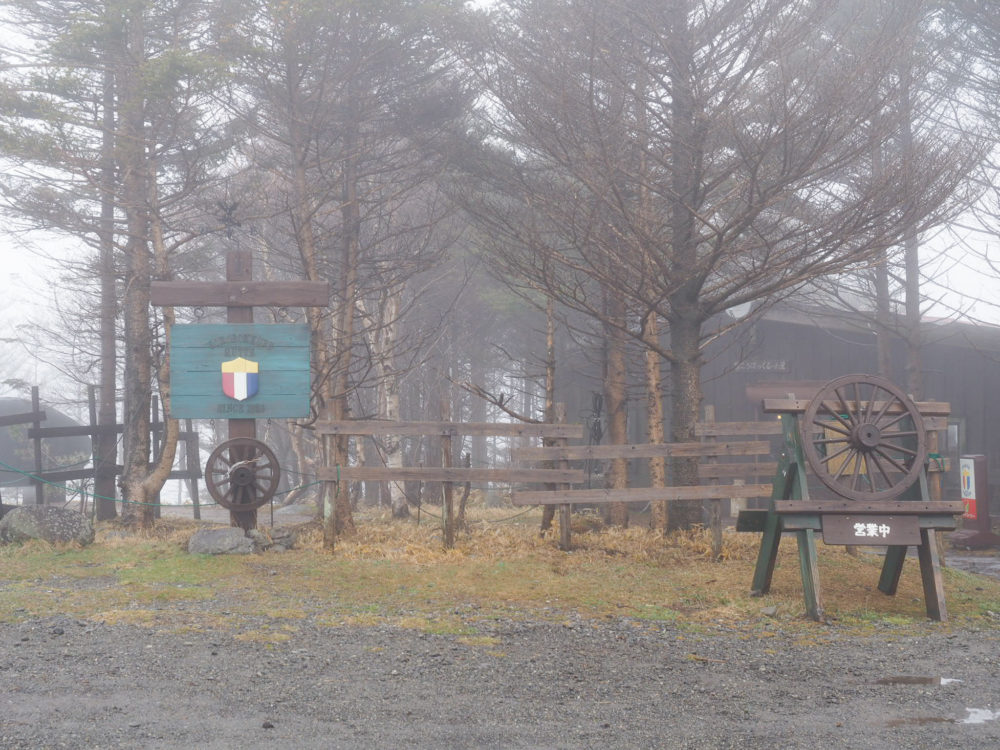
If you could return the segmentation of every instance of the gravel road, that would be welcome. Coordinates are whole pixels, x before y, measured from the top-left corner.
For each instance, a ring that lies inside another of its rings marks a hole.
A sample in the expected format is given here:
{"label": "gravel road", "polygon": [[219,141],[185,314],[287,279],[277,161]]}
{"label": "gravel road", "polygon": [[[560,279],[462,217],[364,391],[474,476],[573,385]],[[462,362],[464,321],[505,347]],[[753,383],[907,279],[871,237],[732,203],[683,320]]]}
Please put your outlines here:
{"label": "gravel road", "polygon": [[64,619],[39,620],[0,625],[0,747],[5,748],[552,748],[995,748],[1000,746],[1000,666],[996,631],[962,632],[929,622],[919,634],[901,637],[889,626],[874,636],[850,636],[829,625],[783,633],[779,622],[766,633],[729,628],[692,632],[663,624],[627,620],[587,621],[570,616],[562,623],[506,621],[476,622],[477,636],[433,635],[399,627],[323,627],[309,619],[297,622],[293,640],[273,644],[240,640],[234,632],[192,633]]}

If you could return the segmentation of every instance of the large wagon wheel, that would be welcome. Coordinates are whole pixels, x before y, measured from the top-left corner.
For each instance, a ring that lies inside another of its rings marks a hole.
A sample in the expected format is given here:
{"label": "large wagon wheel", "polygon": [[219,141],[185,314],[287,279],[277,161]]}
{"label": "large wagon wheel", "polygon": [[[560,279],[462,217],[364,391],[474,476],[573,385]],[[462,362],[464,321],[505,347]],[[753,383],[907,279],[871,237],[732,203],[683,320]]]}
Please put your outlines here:
{"label": "large wagon wheel", "polygon": [[232,511],[247,511],[256,509],[265,504],[274,496],[280,477],[280,469],[276,456],[266,444],[252,438],[235,438],[218,445],[210,455],[206,463],[205,478],[210,495],[219,505]]}
{"label": "large wagon wheel", "polygon": [[884,378],[868,375],[846,375],[828,382],[810,403],[803,416],[803,445],[808,463],[818,478],[838,495],[857,501],[888,500],[897,497],[917,480],[926,460],[926,443],[923,423],[915,404],[896,386]]}

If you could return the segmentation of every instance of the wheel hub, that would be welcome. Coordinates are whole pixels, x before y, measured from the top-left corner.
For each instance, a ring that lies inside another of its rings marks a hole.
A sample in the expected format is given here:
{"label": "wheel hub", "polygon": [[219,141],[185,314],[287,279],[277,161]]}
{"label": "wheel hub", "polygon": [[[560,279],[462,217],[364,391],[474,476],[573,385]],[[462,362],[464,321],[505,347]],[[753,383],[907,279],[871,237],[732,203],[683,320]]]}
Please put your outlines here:
{"label": "wheel hub", "polygon": [[865,423],[858,426],[853,430],[852,441],[855,446],[864,451],[870,451],[875,449],[882,441],[882,431],[874,424]]}
{"label": "wheel hub", "polygon": [[230,471],[230,481],[233,485],[241,487],[247,487],[255,484],[255,472],[250,466],[239,466]]}

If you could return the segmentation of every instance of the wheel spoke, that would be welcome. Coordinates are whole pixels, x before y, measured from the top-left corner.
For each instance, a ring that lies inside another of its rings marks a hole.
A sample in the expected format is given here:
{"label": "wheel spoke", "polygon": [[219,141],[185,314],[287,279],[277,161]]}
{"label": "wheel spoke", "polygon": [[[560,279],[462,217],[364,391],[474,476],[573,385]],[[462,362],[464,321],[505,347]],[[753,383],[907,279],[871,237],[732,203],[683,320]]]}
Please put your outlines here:
{"label": "wheel spoke", "polygon": [[854,459],[852,479],[850,486],[852,490],[857,490],[857,485],[858,479],[861,473],[861,469],[863,461],[860,452],[855,452],[853,460]]}
{"label": "wheel spoke", "polygon": [[911,457],[914,457],[918,455],[918,451],[915,450],[902,445],[897,445],[890,443],[883,442],[879,447],[889,449],[903,453]]}
{"label": "wheel spoke", "polygon": [[906,466],[887,453],[880,447],[876,447],[875,451],[901,473],[906,474],[908,470]]}
{"label": "wheel spoke", "polygon": [[[829,404],[823,402],[821,405],[824,411],[831,416],[845,428],[848,432],[844,434],[849,434],[852,428],[851,424],[835,410],[831,408]],[[814,420],[813,424],[822,424],[824,421]]]}
{"label": "wheel spoke", "polygon": [[842,455],[846,452],[852,450],[852,445],[845,443],[843,448],[835,452],[821,458],[822,464],[827,464]]}
{"label": "wheel spoke", "polygon": [[878,453],[873,451],[870,455],[871,460],[874,464],[878,471],[885,480],[887,487],[892,485],[892,480],[889,476],[884,467],[881,460],[879,458]]}
{"label": "wheel spoke", "polygon": [[[888,413],[890,409],[898,400],[891,397],[885,399],[885,400],[878,412],[871,420],[873,424],[879,424],[884,416]],[[898,420],[894,420],[891,424]]]}
{"label": "wheel spoke", "polygon": [[818,438],[813,440],[813,444],[818,446],[821,445],[825,445],[832,446],[838,444],[844,444],[849,442],[843,437],[837,437],[833,438]]}
{"label": "wheel spoke", "polygon": [[862,406],[862,402],[859,382],[855,381],[854,386],[854,413],[856,416],[855,424],[864,422],[865,420],[864,408]]}
{"label": "wheel spoke", "polygon": [[871,423],[876,399],[877,388],[873,388],[864,410],[864,421]]}
{"label": "wheel spoke", "polygon": [[829,420],[822,420],[814,423],[815,426],[819,427],[822,432],[828,430],[847,436],[851,435],[851,430],[842,426],[836,422]]}
{"label": "wheel spoke", "polygon": [[854,427],[856,423],[854,415],[848,406],[842,394],[839,389],[834,389],[834,392],[842,408],[842,413],[847,415],[847,423],[849,427]]}
{"label": "wheel spoke", "polygon": [[846,457],[842,461],[836,472],[833,476],[833,481],[838,481],[847,469],[852,465],[852,461],[856,460],[857,453],[852,447],[848,446],[849,447],[840,453],[847,453]]}

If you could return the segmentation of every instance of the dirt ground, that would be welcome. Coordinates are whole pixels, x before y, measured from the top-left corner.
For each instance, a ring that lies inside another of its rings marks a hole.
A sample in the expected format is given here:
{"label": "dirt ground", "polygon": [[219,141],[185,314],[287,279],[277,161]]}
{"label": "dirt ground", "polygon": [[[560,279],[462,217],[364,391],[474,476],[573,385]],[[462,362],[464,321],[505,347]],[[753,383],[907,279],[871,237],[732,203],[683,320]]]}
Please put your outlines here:
{"label": "dirt ground", "polygon": [[730,627],[691,632],[660,623],[627,620],[585,621],[568,614],[564,622],[477,621],[477,636],[433,635],[405,628],[319,626],[313,617],[297,624],[294,639],[274,644],[241,639],[239,631],[191,633],[63,619],[38,620],[0,626],[0,747],[7,748],[503,748],[997,748],[1000,744],[1000,667],[996,632],[960,632],[928,622],[918,634],[900,638],[889,626],[869,636],[849,636],[829,624],[812,630],[749,632]]}
{"label": "dirt ground", "polygon": [[[21,612],[0,625],[0,748],[208,748],[601,748],[865,748],[1000,748],[1000,628],[975,631],[932,622],[904,629],[874,622],[865,636],[834,624],[719,625],[695,628],[627,618],[585,619],[568,610],[540,620],[485,618],[473,609],[457,608],[447,616],[468,623],[467,634],[438,634],[377,623],[364,627],[331,624],[319,606],[294,623],[288,640],[255,637],[281,625],[241,611],[239,599],[228,600],[166,601],[157,605],[157,626],[112,625],[65,617],[25,620]],[[987,574],[1000,575],[997,556],[951,554],[949,564]],[[224,614],[227,627],[212,631],[187,627],[196,612]]]}

